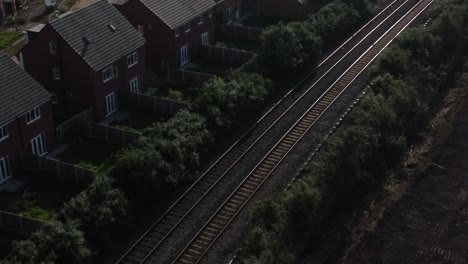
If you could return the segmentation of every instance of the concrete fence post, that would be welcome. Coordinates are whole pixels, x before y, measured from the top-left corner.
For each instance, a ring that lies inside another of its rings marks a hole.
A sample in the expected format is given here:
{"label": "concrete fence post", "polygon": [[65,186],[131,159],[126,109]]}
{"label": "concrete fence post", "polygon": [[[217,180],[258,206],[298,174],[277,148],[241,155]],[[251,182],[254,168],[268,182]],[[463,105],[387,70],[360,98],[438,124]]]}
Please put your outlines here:
{"label": "concrete fence post", "polygon": [[108,127],[109,126],[105,126],[104,125],[105,129],[106,142],[109,142]]}

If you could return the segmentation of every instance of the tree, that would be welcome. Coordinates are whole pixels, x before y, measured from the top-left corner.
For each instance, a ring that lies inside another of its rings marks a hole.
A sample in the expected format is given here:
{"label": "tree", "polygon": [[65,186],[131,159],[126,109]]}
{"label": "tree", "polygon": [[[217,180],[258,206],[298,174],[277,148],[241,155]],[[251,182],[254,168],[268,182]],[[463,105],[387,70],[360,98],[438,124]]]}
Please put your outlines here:
{"label": "tree", "polygon": [[88,248],[82,232],[77,227],[77,222],[69,222],[63,223],[58,221],[54,221],[42,227],[38,232],[33,234],[29,240],[17,242],[13,242],[13,247],[10,255],[6,258],[5,263],[9,264],[24,263],[24,264],[47,263],[61,263],[80,264],[89,263],[92,254]]}
{"label": "tree", "polygon": [[193,110],[201,115],[205,116],[211,131],[223,132],[240,123],[240,119],[256,111],[263,103],[268,89],[270,85],[270,81],[257,74],[250,74],[236,70],[230,70],[224,78],[217,77],[210,80],[204,85],[202,93],[193,104]]}
{"label": "tree", "polygon": [[65,206],[63,211],[66,219],[79,220],[82,224],[79,228],[84,231],[89,241],[99,247],[110,242],[111,236],[118,226],[122,224],[126,217],[127,201],[122,192],[118,189],[112,186],[112,179],[107,176],[100,176],[85,190],[75,197]]}
{"label": "tree", "polygon": [[143,135],[135,145],[125,148],[117,154],[116,175],[119,180],[119,185],[125,190],[127,194],[132,195],[141,199],[155,198],[167,195],[177,186],[191,179],[193,172],[200,162],[200,156],[204,151],[211,140],[211,133],[207,130],[205,118],[195,113],[191,113],[186,110],[181,110],[175,116],[165,123],[159,123],[145,130]]}
{"label": "tree", "polygon": [[287,24],[279,23],[264,30],[261,36],[260,58],[264,65],[272,72],[282,72],[286,71],[291,72],[308,64],[315,63],[316,60],[321,53],[322,42],[320,38],[306,27],[303,23],[297,22],[292,22]]}

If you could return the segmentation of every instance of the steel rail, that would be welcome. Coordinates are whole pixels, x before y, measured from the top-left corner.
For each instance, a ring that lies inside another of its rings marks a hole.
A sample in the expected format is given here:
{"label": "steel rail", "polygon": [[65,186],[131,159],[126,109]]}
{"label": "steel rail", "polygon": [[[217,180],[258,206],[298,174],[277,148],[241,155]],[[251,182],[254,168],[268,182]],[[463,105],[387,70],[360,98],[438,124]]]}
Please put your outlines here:
{"label": "steel rail", "polygon": [[[131,247],[116,263],[123,263],[127,257],[129,257],[132,252],[161,222],[197,185],[227,154],[277,107],[284,100],[298,87],[308,80],[312,74],[316,72],[319,68],[329,60],[356,36],[364,30],[374,21],[387,11],[391,7],[401,0],[395,0],[363,26],[342,44],[332,53],[319,64],[312,72],[308,74],[269,110],[246,132],[219,158],[182,194],[172,205]],[[206,196],[243,157],[263,138],[265,134],[269,132],[297,103],[303,99],[313,87],[324,78],[341,62],[366,39],[373,33],[395,13],[410,0],[405,0],[393,11],[369,32],[344,55],[335,63],[297,99],[252,143],[228,168],[195,203],[169,230],[141,261],[129,261],[135,263],[144,263],[154,252],[161,244],[185,218]]]}
{"label": "steel rail", "polygon": [[[209,220],[205,225],[179,255],[173,263],[198,263],[205,255],[209,249],[252,197],[259,189],[270,175],[290,152],[339,97],[351,84],[384,49],[432,3],[432,0],[421,0],[385,33],[354,62],[352,66],[348,68],[308,110],[257,165],[225,202]],[[393,36],[389,33],[398,27],[403,20],[403,25]],[[327,98],[329,94],[334,88],[338,88],[337,94]],[[316,106],[325,107],[318,113],[313,111]],[[274,164],[266,174],[265,170],[272,163]],[[390,35],[390,39],[380,43],[384,39]],[[321,105],[323,99],[330,101]],[[344,80],[340,89],[338,84]],[[416,10],[416,14],[411,16],[409,15]],[[352,79],[346,78],[351,73]],[[197,257],[195,253],[200,253],[200,249],[203,250]],[[220,219],[228,219],[227,223]],[[358,72],[352,73],[356,68]],[[237,209],[236,204],[241,204]],[[308,125],[304,129],[305,122]],[[234,214],[228,214],[234,210]],[[283,143],[283,150],[280,148]],[[210,238],[215,232],[215,236]],[[291,140],[294,144],[290,144]],[[252,181],[247,184],[250,179]],[[404,21],[409,18],[409,21]]]}

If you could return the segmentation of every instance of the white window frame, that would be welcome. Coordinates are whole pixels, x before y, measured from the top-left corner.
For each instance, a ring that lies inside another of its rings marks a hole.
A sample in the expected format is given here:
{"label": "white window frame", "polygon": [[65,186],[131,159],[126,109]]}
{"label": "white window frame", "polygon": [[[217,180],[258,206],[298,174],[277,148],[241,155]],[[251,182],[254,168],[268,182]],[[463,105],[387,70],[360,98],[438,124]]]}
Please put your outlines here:
{"label": "white window frame", "polygon": [[56,41],[52,41],[54,40],[50,41],[49,42],[49,48],[50,54],[56,54],[57,52],[57,45]]}
{"label": "white window frame", "polygon": [[[188,45],[185,45],[181,47],[180,52],[181,57],[180,61],[180,65],[182,66],[188,63],[190,60],[189,48]],[[186,56],[182,56],[185,54]],[[185,53],[184,52],[185,49]]]}
{"label": "white window frame", "polygon": [[44,134],[43,135],[42,133],[37,136],[31,139],[30,141],[31,153],[36,156],[43,156],[47,154],[47,146]]}
{"label": "white window frame", "polygon": [[186,22],[188,23],[184,24],[184,32],[187,33],[191,31],[191,22]]}
{"label": "white window frame", "polygon": [[57,68],[53,68],[53,79],[56,80],[60,80],[60,70]]}
{"label": "white window frame", "polygon": [[180,27],[179,27],[175,29],[175,36],[176,38],[180,36]]}
{"label": "white window frame", "polygon": [[2,183],[11,178],[12,176],[10,164],[8,156],[5,156],[0,158],[0,183]]}
{"label": "white window frame", "polygon": [[129,81],[129,85],[130,91],[131,93],[135,93],[140,94],[141,92],[141,84],[139,76],[138,76]]}
{"label": "white window frame", "polygon": [[27,125],[28,125],[39,119],[40,119],[41,115],[40,112],[40,108],[41,107],[37,106],[26,113],[25,116]]}
{"label": "white window frame", "polygon": [[105,99],[106,113],[106,117],[111,115],[116,112],[117,112],[118,109],[117,104],[115,93],[116,92],[112,92],[107,95],[106,95]]}
{"label": "white window frame", "polygon": [[142,25],[138,25],[138,32],[143,35],[144,33],[144,26]]}
{"label": "white window frame", "polygon": [[208,45],[209,43],[209,34],[210,33],[206,32],[202,34],[201,35],[201,39],[202,45]]}
{"label": "white window frame", "polygon": [[102,71],[103,83],[105,83],[117,77],[118,77],[118,71],[116,66],[112,65]]}
{"label": "white window frame", "polygon": [[127,67],[130,68],[138,63],[138,54],[136,51],[131,54],[127,56]]}
{"label": "white window frame", "polygon": [[235,19],[238,20],[240,17],[240,3],[239,1],[236,5],[235,15]]}
{"label": "white window frame", "polygon": [[8,138],[9,136],[8,125],[3,125],[5,126],[0,126],[0,142]]}
{"label": "white window frame", "polygon": [[234,8],[230,7],[226,10],[227,14],[226,13],[227,17],[227,24],[231,24],[233,21],[232,15],[233,11],[233,9]]}
{"label": "white window frame", "polygon": [[210,9],[208,12],[208,17],[211,18],[213,14],[213,10]]}
{"label": "white window frame", "polygon": [[204,23],[204,20],[203,15],[200,15],[198,18],[198,25],[200,25]]}

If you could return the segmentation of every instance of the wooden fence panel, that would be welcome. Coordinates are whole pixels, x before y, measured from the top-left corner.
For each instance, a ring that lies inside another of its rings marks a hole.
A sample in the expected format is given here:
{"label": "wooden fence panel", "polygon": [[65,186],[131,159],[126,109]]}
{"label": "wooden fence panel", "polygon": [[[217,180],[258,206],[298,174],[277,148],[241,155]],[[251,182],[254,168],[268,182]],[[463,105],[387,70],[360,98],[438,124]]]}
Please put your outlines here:
{"label": "wooden fence panel", "polygon": [[28,236],[40,229],[43,226],[44,222],[38,220],[25,217],[15,214],[8,212],[0,211],[0,229],[12,232],[19,234]]}
{"label": "wooden fence panel", "polygon": [[141,94],[131,94],[125,98],[127,104],[128,104],[140,107],[145,110],[154,111],[152,112],[163,114],[172,115],[179,111],[179,110],[187,108],[189,105],[186,103],[173,100],[165,98],[163,98]]}
{"label": "wooden fence panel", "polygon": [[235,49],[213,46],[205,45],[200,47],[200,55],[202,59],[213,60],[225,64],[234,64],[241,65],[247,62],[253,58],[256,54],[249,52]]}
{"label": "wooden fence panel", "polygon": [[183,83],[190,84],[192,87],[197,88],[201,87],[205,82],[214,77],[215,77],[215,75],[202,73],[199,72],[189,71],[181,69],[169,69],[167,73],[168,73],[168,80],[174,82],[179,82]]}
{"label": "wooden fence panel", "polygon": [[264,29],[258,28],[250,27],[235,25],[221,25],[220,29],[219,27],[219,32],[223,38],[228,39],[244,39],[254,41],[260,41],[260,37],[263,30]]}

